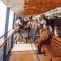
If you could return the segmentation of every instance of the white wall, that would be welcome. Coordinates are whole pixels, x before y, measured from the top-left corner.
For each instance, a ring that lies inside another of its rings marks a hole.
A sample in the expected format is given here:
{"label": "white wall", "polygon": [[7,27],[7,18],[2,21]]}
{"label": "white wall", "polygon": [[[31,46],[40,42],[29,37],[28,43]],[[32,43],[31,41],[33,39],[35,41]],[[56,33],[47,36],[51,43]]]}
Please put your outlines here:
{"label": "white wall", "polygon": [[8,25],[9,23],[8,27],[8,31],[12,29],[13,23],[14,12],[11,10],[10,9],[9,17],[9,21]]}
{"label": "white wall", "polygon": [[5,30],[5,26],[6,16],[6,11],[7,7],[0,1],[0,38],[3,34],[4,35]]}

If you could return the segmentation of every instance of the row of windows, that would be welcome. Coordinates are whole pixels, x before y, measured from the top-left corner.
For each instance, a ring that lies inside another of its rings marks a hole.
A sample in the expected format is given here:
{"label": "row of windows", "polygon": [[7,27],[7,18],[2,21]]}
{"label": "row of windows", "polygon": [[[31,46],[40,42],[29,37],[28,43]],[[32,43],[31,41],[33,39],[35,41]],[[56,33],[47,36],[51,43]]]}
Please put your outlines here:
{"label": "row of windows", "polygon": [[[0,1],[0,37],[5,34],[6,31],[5,30],[6,20],[7,16],[6,18],[7,14],[7,7],[8,6],[4,5],[5,4]],[[12,29],[13,23],[14,13],[10,8],[9,12],[9,16],[8,25],[8,31]]]}

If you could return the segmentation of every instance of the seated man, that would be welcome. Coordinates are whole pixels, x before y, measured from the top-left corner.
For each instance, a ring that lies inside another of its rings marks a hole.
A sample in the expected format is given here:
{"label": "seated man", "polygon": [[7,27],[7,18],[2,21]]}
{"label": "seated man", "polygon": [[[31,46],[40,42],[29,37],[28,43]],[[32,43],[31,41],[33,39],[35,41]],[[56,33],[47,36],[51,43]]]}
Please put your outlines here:
{"label": "seated man", "polygon": [[41,29],[40,28],[41,32],[39,39],[36,41],[34,42],[39,44],[38,45],[37,48],[38,46],[38,54],[39,54],[43,53],[41,52],[41,48],[43,44],[49,44],[50,43],[49,39],[50,40],[53,35],[53,34],[49,29],[47,25],[44,25]]}

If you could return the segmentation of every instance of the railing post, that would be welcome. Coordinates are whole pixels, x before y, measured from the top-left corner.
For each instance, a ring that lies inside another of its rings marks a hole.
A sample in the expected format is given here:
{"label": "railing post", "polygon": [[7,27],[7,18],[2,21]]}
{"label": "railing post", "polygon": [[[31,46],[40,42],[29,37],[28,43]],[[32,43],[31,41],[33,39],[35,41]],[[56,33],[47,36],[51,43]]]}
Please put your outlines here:
{"label": "railing post", "polygon": [[[7,7],[6,15],[6,19],[5,28],[5,33],[8,32],[8,28],[9,16],[10,9],[11,8]],[[3,61],[7,61],[7,56],[6,54],[7,50],[6,52],[7,48],[7,43],[6,43],[3,48],[4,48],[3,51]],[[7,34],[5,34],[6,39],[7,38]]]}
{"label": "railing post", "polygon": [[7,42],[4,46],[3,51],[3,61],[7,61],[6,49],[7,49]]}
{"label": "railing post", "polygon": [[13,37],[14,39],[13,35],[14,37],[14,33],[11,38],[11,47],[13,47],[13,42],[14,44]]}

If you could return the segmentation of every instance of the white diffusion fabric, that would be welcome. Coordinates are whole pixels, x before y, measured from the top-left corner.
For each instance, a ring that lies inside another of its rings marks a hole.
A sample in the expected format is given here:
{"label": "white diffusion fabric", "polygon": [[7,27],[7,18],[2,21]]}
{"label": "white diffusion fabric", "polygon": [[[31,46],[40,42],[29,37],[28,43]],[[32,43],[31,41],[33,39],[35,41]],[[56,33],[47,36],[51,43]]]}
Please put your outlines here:
{"label": "white diffusion fabric", "polygon": [[13,20],[14,14],[12,10],[10,10],[9,17],[8,29],[8,31],[12,29],[13,25]]}
{"label": "white diffusion fabric", "polygon": [[3,34],[4,35],[5,30],[5,26],[6,16],[6,12],[7,8],[0,0],[0,38]]}

